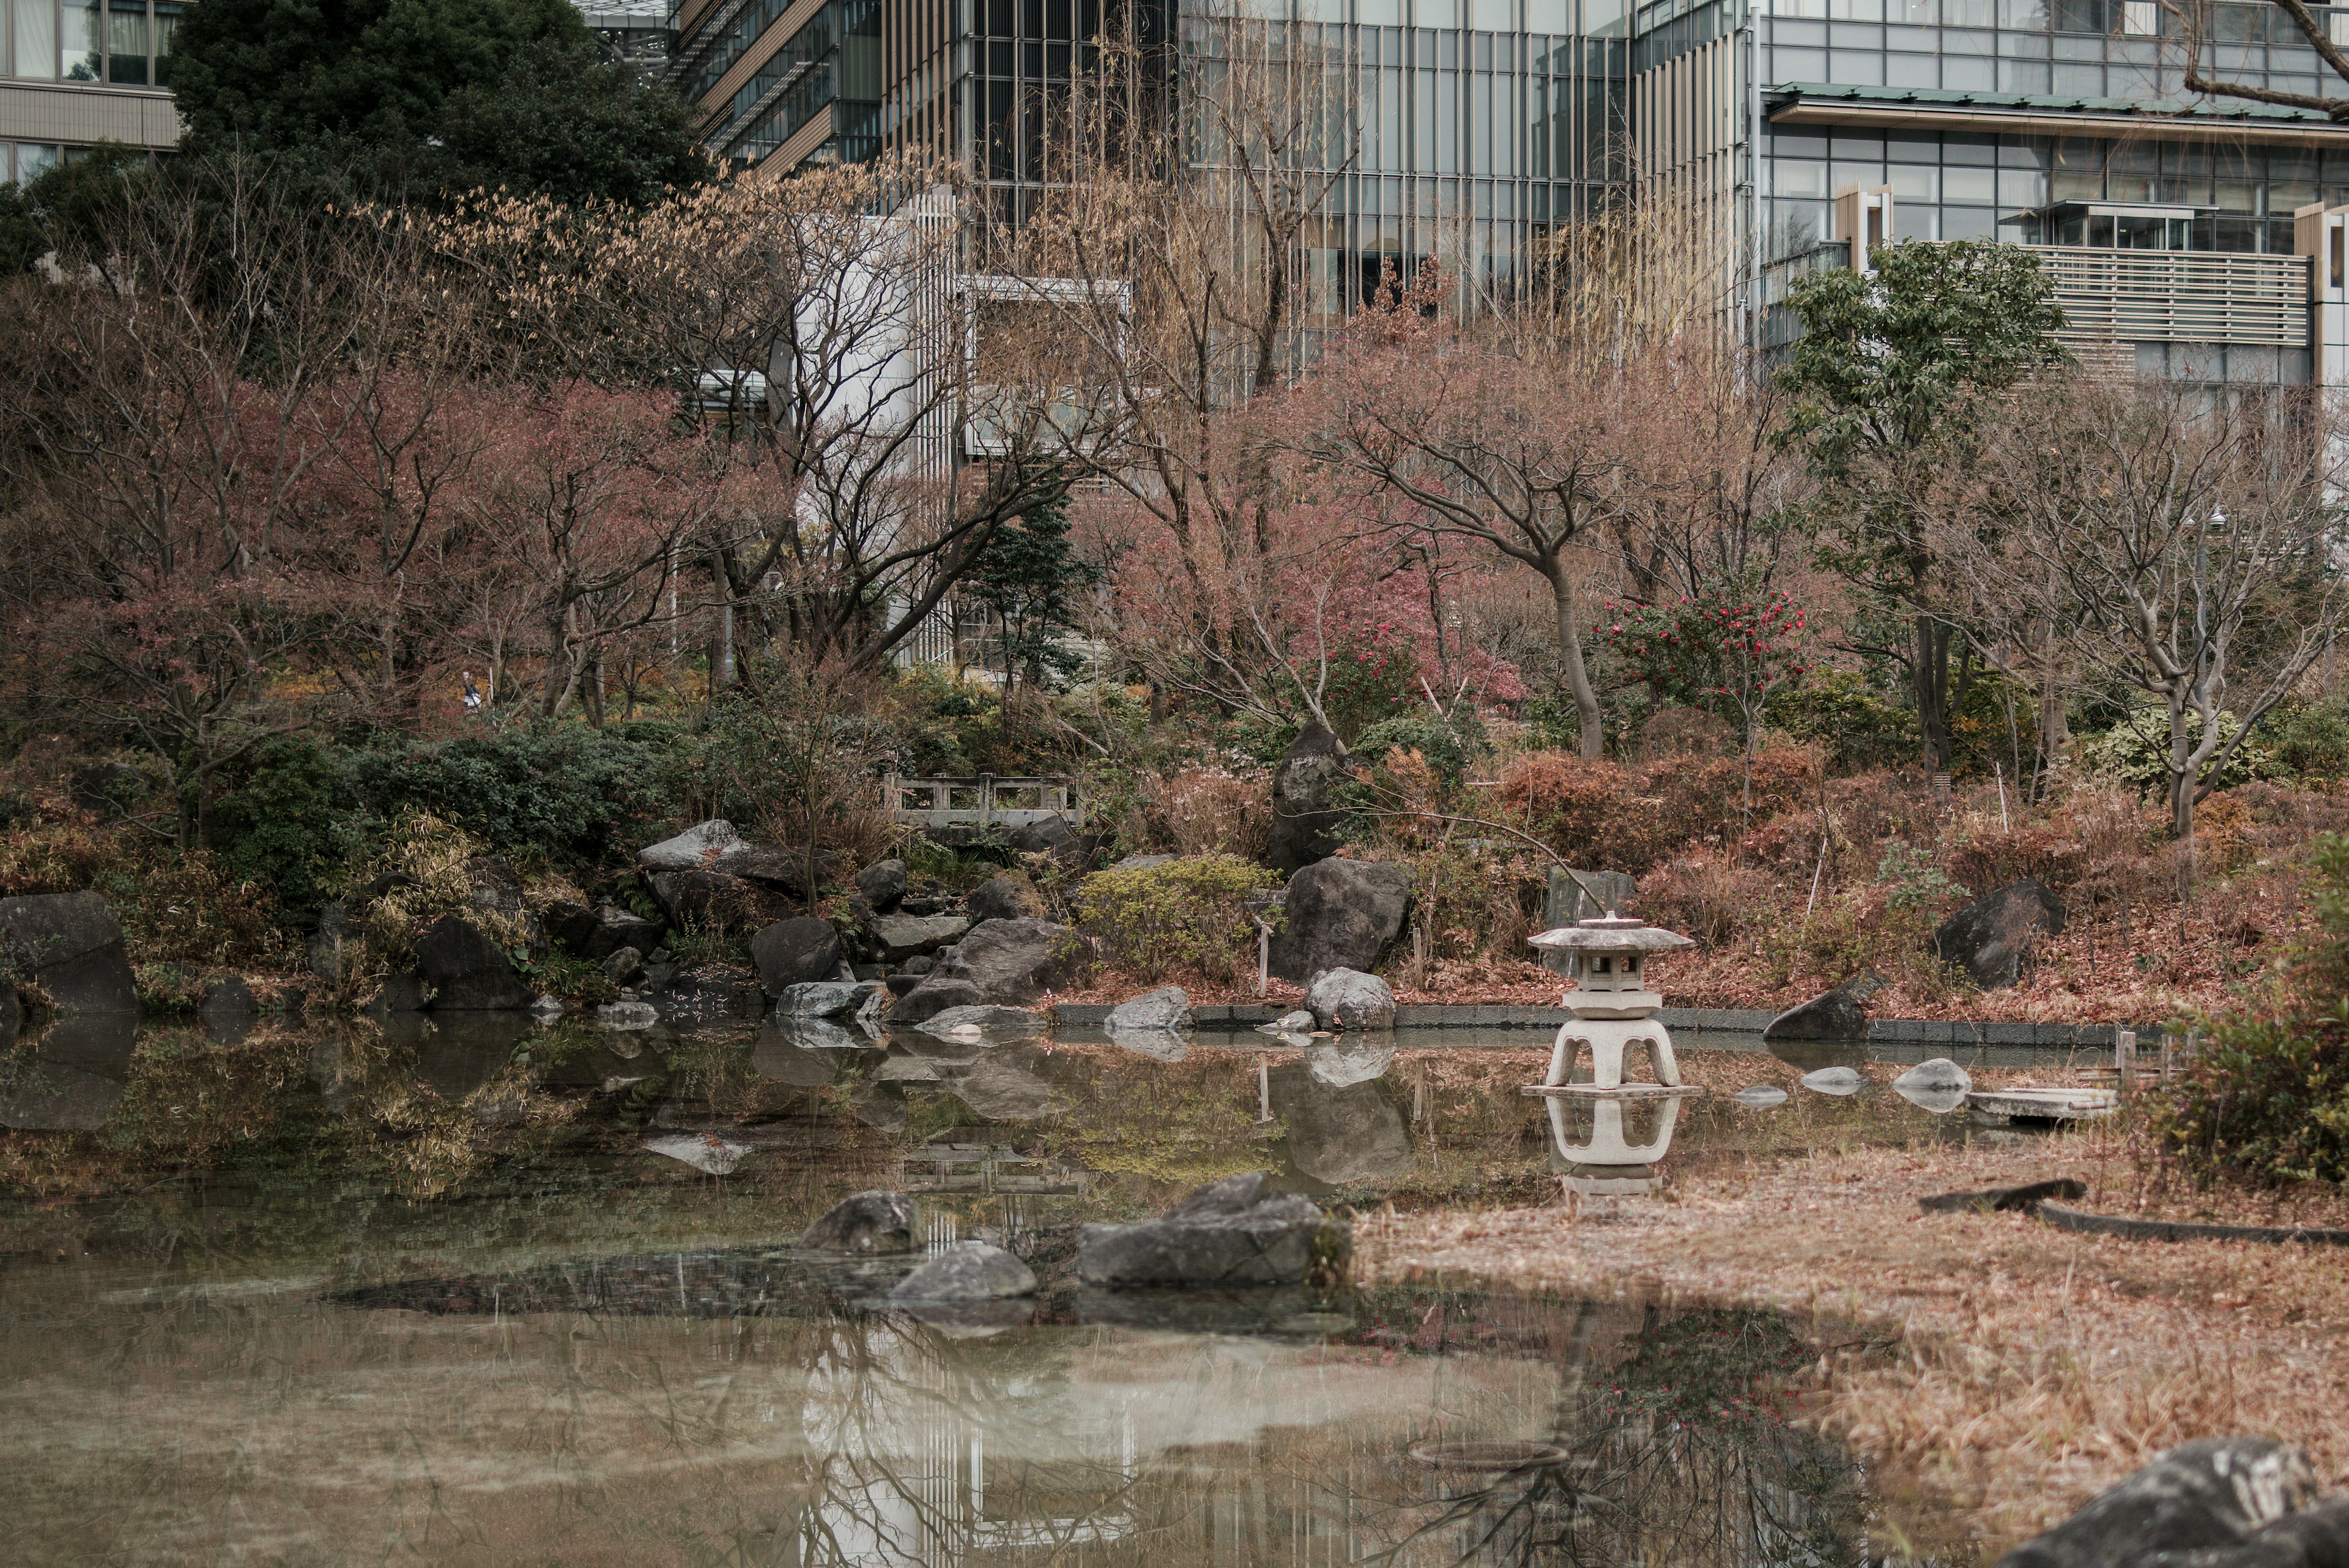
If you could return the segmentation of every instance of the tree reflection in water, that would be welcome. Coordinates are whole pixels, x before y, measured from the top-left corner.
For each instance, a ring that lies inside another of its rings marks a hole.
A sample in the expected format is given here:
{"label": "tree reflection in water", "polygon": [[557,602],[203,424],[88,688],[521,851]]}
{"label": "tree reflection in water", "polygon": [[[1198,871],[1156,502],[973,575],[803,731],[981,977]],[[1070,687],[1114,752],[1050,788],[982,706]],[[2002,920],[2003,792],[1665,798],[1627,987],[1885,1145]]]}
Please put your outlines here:
{"label": "tree reflection in water", "polygon": [[[806,1259],[748,1251],[559,1266],[491,1280],[422,1282],[347,1295],[350,1304],[500,1314],[564,1312],[770,1320],[757,1361],[788,1376],[756,1379],[766,1398],[793,1388],[796,1405],[764,1417],[793,1423],[788,1499],[727,1543],[728,1561],[934,1568],[974,1563],[1384,1565],[1554,1564],[1557,1567],[1868,1563],[1867,1501],[1850,1457],[1795,1422],[1798,1385],[1817,1353],[1775,1313],[1687,1310],[1484,1293],[1384,1290],[1318,1304],[1284,1297],[1247,1336],[1149,1328],[1147,1298],[1123,1302],[1121,1327],[1079,1321],[1090,1298],[1067,1296],[926,1314],[868,1309],[885,1282],[842,1272],[812,1285]],[[1186,1296],[1174,1306],[1193,1323],[1206,1303]],[[1238,1324],[1255,1303],[1225,1301]]]}

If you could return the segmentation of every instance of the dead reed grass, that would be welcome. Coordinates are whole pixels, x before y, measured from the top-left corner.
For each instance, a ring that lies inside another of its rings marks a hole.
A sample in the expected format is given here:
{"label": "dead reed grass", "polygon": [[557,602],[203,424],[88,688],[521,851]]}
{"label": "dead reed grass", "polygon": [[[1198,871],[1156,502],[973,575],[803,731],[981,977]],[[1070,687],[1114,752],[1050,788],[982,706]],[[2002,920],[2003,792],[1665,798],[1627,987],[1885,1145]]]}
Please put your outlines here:
{"label": "dead reed grass", "polygon": [[2087,1172],[2090,1149],[2072,1137],[2017,1144],[1851,1149],[1693,1170],[1660,1199],[1599,1200],[1578,1219],[1557,1207],[1370,1216],[1356,1231],[1362,1268],[1378,1279],[1443,1270],[1578,1292],[1647,1288],[1667,1297],[1747,1301],[1865,1328],[1899,1343],[1897,1356],[1828,1351],[1812,1419],[1862,1455],[1882,1496],[1940,1499],[1992,1554],[2052,1523],[2160,1450],[2193,1437],[2268,1433],[2305,1447],[2335,1486],[2349,1478],[2349,1251],[2230,1242],[2153,1243],[2071,1235],[2021,1215],[1920,1215],[1918,1197]]}

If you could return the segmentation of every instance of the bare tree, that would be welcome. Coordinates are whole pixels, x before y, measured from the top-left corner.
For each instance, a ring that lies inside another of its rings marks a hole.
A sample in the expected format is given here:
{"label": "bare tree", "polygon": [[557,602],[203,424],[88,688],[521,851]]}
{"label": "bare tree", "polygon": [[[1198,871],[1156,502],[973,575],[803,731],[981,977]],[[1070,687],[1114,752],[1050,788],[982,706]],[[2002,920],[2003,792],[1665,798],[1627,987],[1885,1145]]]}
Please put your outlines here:
{"label": "bare tree", "polygon": [[[2219,52],[2223,47],[2239,55],[2242,39],[2225,39],[2218,24],[2220,14],[2248,10],[2234,0],[2159,0],[2160,9],[2175,19],[2177,39],[2185,59],[2184,84],[2189,91],[2269,104],[2313,110],[2337,121],[2349,121],[2349,98],[2294,91],[2221,77]],[[2301,0],[2271,0],[2275,8],[2333,76],[2349,85],[2349,55],[2334,40],[2327,23]]]}
{"label": "bare tree", "polygon": [[1936,486],[1925,512],[1931,546],[1956,569],[1971,612],[2001,628],[2005,645],[2063,657],[2091,689],[2138,691],[2160,705],[2163,731],[2145,737],[2165,754],[2172,830],[2190,842],[2195,809],[2263,718],[2339,637],[2349,605],[2340,576],[2341,525],[2324,438],[2264,399],[2212,399],[2205,389],[2062,376],[2032,385],[1986,431],[1978,464]]}

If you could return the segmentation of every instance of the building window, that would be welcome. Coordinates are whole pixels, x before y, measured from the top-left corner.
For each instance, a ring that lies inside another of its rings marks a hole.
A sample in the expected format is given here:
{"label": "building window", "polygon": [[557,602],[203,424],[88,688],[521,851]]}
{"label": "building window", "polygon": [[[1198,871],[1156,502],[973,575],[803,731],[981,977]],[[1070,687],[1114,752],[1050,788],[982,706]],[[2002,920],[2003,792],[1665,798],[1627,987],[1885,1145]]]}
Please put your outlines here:
{"label": "building window", "polygon": [[119,85],[150,86],[147,0],[110,0],[107,19],[108,80]]}

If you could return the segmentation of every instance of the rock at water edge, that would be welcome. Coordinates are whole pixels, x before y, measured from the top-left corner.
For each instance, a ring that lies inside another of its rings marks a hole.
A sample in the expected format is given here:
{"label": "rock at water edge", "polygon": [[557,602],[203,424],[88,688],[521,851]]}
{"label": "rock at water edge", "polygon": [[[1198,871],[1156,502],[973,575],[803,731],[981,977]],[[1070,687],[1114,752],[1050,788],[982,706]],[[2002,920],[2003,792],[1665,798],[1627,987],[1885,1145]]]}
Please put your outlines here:
{"label": "rock at water edge", "polygon": [[419,975],[433,991],[434,1011],[460,1012],[520,1011],[530,1007],[534,996],[515,971],[507,954],[482,930],[460,916],[443,915],[413,941]]}
{"label": "rock at water edge", "polygon": [[842,960],[842,946],[838,933],[827,919],[804,916],[777,922],[762,929],[751,939],[750,950],[762,990],[770,996],[780,997],[796,986],[830,980]]}
{"label": "rock at water edge", "polygon": [[1392,1029],[1395,1019],[1395,1002],[1390,986],[1380,977],[1349,969],[1334,969],[1315,976],[1308,991],[1304,1004],[1323,1027],[1337,1030]]}
{"label": "rock at water edge", "polygon": [[866,1254],[904,1252],[915,1250],[917,1218],[912,1199],[903,1194],[875,1189],[858,1193],[843,1200],[812,1224],[797,1241],[802,1250]]}
{"label": "rock at water edge", "polygon": [[1023,1296],[1034,1293],[1038,1282],[1035,1274],[1011,1252],[989,1243],[974,1241],[956,1243],[942,1249],[904,1278],[890,1293],[891,1301],[903,1302],[989,1300]]}
{"label": "rock at water edge", "polygon": [[[2172,1449],[2086,1504],[2068,1520],[2004,1556],[1997,1568],[2129,1568],[2150,1562],[2207,1563],[2213,1568],[2309,1568],[2343,1562],[2349,1550],[2349,1499],[2319,1502],[2321,1485],[2304,1452],[2271,1438],[2240,1437],[2196,1440]],[[2327,1555],[2310,1556],[2310,1545],[2332,1548]]]}
{"label": "rock at water edge", "polygon": [[137,1012],[140,1003],[122,929],[98,893],[85,891],[0,899],[0,957],[20,982],[29,981],[47,995],[52,1008],[60,1014]]}
{"label": "rock at water edge", "polygon": [[1291,877],[1284,893],[1282,924],[1270,940],[1268,960],[1272,974],[1304,986],[1324,971],[1345,969],[1369,973],[1401,932],[1411,908],[1413,883],[1411,869],[1402,866],[1331,858],[1304,867]]}
{"label": "rock at water edge", "polygon": [[1832,1066],[1804,1075],[1798,1081],[1801,1086],[1817,1093],[1839,1096],[1856,1094],[1867,1085],[1867,1078],[1856,1069],[1848,1066]]}
{"label": "rock at water edge", "polygon": [[968,920],[974,926],[987,920],[1044,917],[1048,914],[1047,905],[1025,874],[1007,873],[990,878],[970,894],[966,901]]}
{"label": "rock at water edge", "polygon": [[1784,1040],[1806,1041],[1865,1042],[1868,1035],[1869,1015],[1864,1003],[1887,982],[1874,973],[1863,973],[1829,991],[1778,1013],[1763,1030],[1764,1043]]}
{"label": "rock at water edge", "polygon": [[1033,1002],[1065,974],[1080,946],[1069,929],[1040,919],[991,919],[973,929],[961,942],[941,954],[936,971],[896,1003],[888,1015],[893,1023],[919,1023],[951,1006],[983,1003],[1017,1006]]}
{"label": "rock at water edge", "polygon": [[1350,1230],[1305,1197],[1272,1192],[1267,1173],[1260,1171],[1220,1180],[1196,1190],[1162,1219],[1128,1225],[1085,1224],[1080,1231],[1077,1270],[1084,1282],[1099,1285],[1175,1285],[1221,1287],[1295,1284],[1313,1278],[1341,1279],[1350,1261]]}
{"label": "rock at water edge", "polygon": [[1143,1031],[1174,1032],[1190,1028],[1194,1021],[1188,993],[1179,986],[1167,986],[1128,1000],[1112,1008],[1103,1026],[1108,1033]]}
{"label": "rock at water edge", "polygon": [[647,1151],[676,1159],[707,1174],[721,1177],[730,1174],[750,1150],[746,1147],[709,1134],[683,1134],[647,1139],[642,1146]]}

